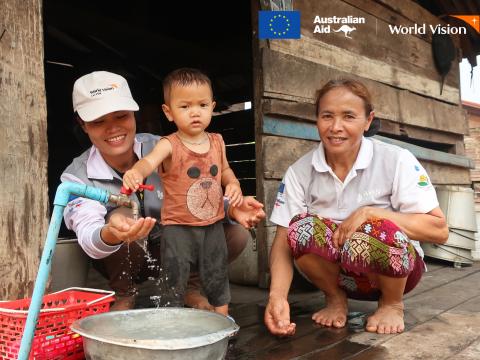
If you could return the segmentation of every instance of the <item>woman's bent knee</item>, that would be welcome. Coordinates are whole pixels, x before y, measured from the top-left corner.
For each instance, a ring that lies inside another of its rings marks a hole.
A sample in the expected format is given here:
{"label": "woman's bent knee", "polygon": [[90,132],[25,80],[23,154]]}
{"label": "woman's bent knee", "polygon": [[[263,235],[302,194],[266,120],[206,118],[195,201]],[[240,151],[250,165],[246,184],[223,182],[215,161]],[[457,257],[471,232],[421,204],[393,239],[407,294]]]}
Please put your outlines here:
{"label": "woman's bent knee", "polygon": [[339,259],[339,251],[333,246],[332,239],[333,234],[337,226],[331,219],[324,219],[315,215],[305,213],[295,216],[291,221],[288,230],[288,242],[293,256],[297,259],[302,256],[308,254],[314,254],[333,262]]}
{"label": "woman's bent knee", "polygon": [[243,226],[235,224],[229,224],[225,223],[223,225],[225,233],[228,255],[228,263],[229,263],[236,259],[242,252],[245,248],[248,242],[251,238],[250,232],[243,227]]}

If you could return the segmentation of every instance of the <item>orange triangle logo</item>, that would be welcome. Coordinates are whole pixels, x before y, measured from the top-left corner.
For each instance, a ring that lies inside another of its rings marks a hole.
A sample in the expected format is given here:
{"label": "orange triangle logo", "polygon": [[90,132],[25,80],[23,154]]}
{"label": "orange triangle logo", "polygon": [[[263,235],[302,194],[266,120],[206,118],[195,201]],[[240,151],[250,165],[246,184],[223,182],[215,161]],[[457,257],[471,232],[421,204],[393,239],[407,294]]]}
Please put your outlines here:
{"label": "orange triangle logo", "polygon": [[457,18],[465,22],[471,26],[479,33],[480,33],[480,15],[449,15],[449,16]]}

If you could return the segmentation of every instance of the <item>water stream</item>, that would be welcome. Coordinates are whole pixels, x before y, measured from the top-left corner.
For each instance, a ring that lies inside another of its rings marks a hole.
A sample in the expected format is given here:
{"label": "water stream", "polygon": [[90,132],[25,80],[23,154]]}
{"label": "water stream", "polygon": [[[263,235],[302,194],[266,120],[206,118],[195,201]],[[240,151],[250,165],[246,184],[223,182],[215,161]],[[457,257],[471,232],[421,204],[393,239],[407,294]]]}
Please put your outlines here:
{"label": "water stream", "polygon": [[[144,242],[143,246],[139,244],[145,252],[144,256],[147,266],[148,275],[147,280],[154,282],[155,291],[149,298],[153,306],[157,308],[164,307],[170,307],[172,306],[179,307],[183,306],[183,297],[174,287],[170,286],[168,281],[169,279],[168,275],[160,265],[158,259],[154,258]],[[138,284],[136,284],[132,275],[133,271],[133,266],[131,258],[130,243],[127,244],[127,255],[125,261],[128,261],[128,271],[123,271],[120,277],[128,277],[130,287],[136,288],[136,295],[139,295],[138,290]]]}

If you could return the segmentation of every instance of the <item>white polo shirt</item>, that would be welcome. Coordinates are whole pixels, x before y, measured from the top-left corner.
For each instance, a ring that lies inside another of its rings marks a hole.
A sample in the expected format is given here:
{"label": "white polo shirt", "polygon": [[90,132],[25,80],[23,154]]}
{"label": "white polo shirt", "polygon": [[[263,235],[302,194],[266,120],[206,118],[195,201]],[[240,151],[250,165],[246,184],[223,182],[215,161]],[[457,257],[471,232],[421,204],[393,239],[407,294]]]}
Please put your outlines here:
{"label": "white polo shirt", "polygon": [[[289,167],[280,186],[270,220],[277,225],[288,227],[290,220],[297,214],[308,212],[333,220],[339,223],[360,207],[373,206],[404,213],[427,213],[439,205],[435,190],[425,170],[418,161],[408,150],[370,138],[363,138],[357,158],[352,168],[345,178],[344,182],[340,181],[326,161],[323,145],[309,152]],[[417,241],[411,241],[418,253],[423,257],[423,251]]]}

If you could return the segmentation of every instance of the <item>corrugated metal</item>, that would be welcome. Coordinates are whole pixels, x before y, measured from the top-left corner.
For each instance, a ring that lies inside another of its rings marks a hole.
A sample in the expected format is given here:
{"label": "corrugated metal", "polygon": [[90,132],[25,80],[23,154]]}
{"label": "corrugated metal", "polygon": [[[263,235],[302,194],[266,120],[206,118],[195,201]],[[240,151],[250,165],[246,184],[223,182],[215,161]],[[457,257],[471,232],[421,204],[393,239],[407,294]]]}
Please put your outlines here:
{"label": "corrugated metal", "polygon": [[458,186],[447,185],[449,186],[436,186],[436,191],[440,207],[446,215],[448,226],[451,228],[473,232],[477,232],[477,226],[475,217],[474,200],[474,193],[472,189]]}
{"label": "corrugated metal", "polygon": [[469,188],[465,188],[457,186],[437,186],[436,189],[440,207],[445,214],[449,228],[449,238],[446,244],[440,245],[422,243],[422,247],[428,256],[462,264],[471,264],[473,260],[471,253],[476,247],[475,233],[477,230],[473,197],[473,190]]}

